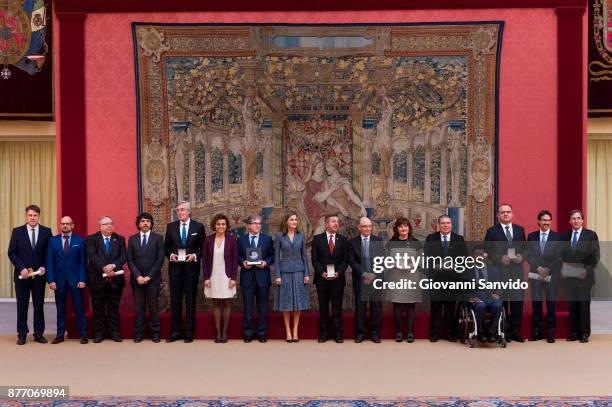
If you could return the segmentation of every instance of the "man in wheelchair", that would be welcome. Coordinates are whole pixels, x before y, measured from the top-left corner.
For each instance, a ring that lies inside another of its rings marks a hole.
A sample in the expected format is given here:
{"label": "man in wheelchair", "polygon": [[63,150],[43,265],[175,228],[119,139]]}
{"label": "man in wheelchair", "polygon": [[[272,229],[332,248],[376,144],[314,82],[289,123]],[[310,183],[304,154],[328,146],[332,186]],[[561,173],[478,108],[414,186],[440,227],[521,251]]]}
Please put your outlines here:
{"label": "man in wheelchair", "polygon": [[[466,301],[473,310],[475,315],[477,330],[477,339],[480,343],[484,342],[495,343],[497,334],[497,329],[503,310],[503,302],[501,298],[501,292],[491,289],[480,288],[482,281],[489,282],[499,282],[499,274],[498,270],[485,260],[485,266],[481,268],[475,267],[469,271],[470,276],[475,282],[476,289],[466,293]],[[486,259],[485,250],[483,246],[475,246],[472,251],[473,258],[482,257]],[[488,326],[485,328],[485,314],[488,312],[491,316]]]}

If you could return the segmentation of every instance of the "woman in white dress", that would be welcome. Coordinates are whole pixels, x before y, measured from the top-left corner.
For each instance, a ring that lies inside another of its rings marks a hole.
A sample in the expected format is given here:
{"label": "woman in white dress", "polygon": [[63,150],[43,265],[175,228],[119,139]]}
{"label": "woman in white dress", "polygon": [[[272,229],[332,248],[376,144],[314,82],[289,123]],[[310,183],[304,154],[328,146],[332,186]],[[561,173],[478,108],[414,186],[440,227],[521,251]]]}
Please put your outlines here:
{"label": "woman in white dress", "polygon": [[223,214],[217,214],[212,219],[211,228],[216,232],[206,237],[202,249],[202,267],[204,283],[204,294],[207,298],[211,298],[213,303],[213,313],[216,331],[215,343],[224,343],[228,341],[228,331],[230,316],[230,309],[231,299],[236,296],[237,254],[237,242],[235,237],[227,232],[229,228],[229,219]]}

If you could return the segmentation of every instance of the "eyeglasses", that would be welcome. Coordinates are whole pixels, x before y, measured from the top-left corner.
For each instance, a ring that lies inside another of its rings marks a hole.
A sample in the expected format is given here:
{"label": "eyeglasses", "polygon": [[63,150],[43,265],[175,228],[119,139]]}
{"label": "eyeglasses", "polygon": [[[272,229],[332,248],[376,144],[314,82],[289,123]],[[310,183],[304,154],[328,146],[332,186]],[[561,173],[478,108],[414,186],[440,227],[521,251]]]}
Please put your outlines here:
{"label": "eyeglasses", "polygon": [[250,225],[261,225],[261,222],[249,222]]}

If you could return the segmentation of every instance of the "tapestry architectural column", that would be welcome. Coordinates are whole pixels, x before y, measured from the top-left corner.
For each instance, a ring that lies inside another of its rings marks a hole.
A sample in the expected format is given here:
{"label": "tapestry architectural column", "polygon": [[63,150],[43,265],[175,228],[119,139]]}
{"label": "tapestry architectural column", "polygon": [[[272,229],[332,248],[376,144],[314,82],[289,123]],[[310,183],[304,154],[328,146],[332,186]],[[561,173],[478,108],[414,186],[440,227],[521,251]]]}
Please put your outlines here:
{"label": "tapestry architectural column", "polygon": [[447,166],[447,147],[445,142],[440,142],[440,149],[441,152],[440,157],[440,205],[444,206],[448,203],[447,196],[447,184],[448,180],[447,173],[448,169]]}
{"label": "tapestry architectural column", "polygon": [[414,175],[413,165],[413,161],[414,147],[410,146],[407,151],[407,195],[406,200],[410,202],[413,201],[413,191],[412,182]]}
{"label": "tapestry architectural column", "polygon": [[423,190],[424,203],[431,203],[431,146],[428,141],[425,146],[425,160],[424,165],[425,163],[424,174],[424,192]]}

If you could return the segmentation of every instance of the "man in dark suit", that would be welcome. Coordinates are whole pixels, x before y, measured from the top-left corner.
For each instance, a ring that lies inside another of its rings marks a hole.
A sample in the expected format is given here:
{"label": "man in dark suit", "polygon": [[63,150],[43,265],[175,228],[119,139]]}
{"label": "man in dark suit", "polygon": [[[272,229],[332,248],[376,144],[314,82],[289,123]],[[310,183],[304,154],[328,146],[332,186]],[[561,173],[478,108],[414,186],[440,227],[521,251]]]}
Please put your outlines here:
{"label": "man in dark suit", "polygon": [[595,282],[594,271],[600,259],[600,248],[597,234],[593,231],[583,227],[584,218],[581,210],[575,209],[570,212],[569,219],[571,229],[561,235],[562,247],[562,262],[571,263],[582,267],[581,274],[577,277],[565,277],[564,287],[569,307],[570,335],[566,340],[571,341],[579,340],[582,344],[588,342],[591,331],[590,314],[591,291]]}
{"label": "man in dark suit", "polygon": [[339,220],[337,215],[326,215],[325,220],[325,232],[313,237],[311,253],[313,267],[315,271],[314,282],[317,292],[319,304],[319,343],[326,342],[328,338],[329,328],[329,308],[331,303],[336,343],[343,343],[342,305],[345,282],[345,273],[347,268],[348,242],[346,237],[337,233],[339,226]]}
{"label": "man in dark suit", "polygon": [[145,313],[148,306],[149,316],[149,328],[153,342],[160,343],[160,325],[158,300],[161,281],[161,270],[163,266],[165,255],[163,237],[159,234],[152,232],[154,222],[151,213],[143,212],[136,217],[136,225],[140,232],[129,237],[127,259],[130,272],[130,280],[134,297],[135,309],[136,313],[134,342],[138,343],[143,340],[143,332]]}
{"label": "man in dark suit", "polygon": [[[251,342],[255,334],[260,342],[267,342],[267,318],[269,298],[269,290],[271,283],[270,266],[274,261],[274,247],[271,237],[260,232],[262,219],[258,214],[247,217],[246,224],[247,233],[238,239],[238,263],[240,267],[240,285],[242,289],[244,304],[243,331],[245,343]],[[261,254],[261,263],[256,265],[247,265],[247,249],[258,248]],[[255,300],[257,304],[257,310],[258,318],[256,331],[253,324],[253,315]]]}
{"label": "man in dark suit", "polygon": [[[494,266],[498,268],[501,280],[506,281],[510,279],[524,281],[523,265],[526,239],[523,227],[512,223],[513,213],[511,204],[500,204],[498,208],[498,223],[487,230],[485,238],[487,252],[491,258]],[[509,332],[506,339],[521,342],[525,341],[521,334],[521,328],[523,313],[524,292],[517,290],[508,290],[505,294],[504,306],[509,324]]]}
{"label": "man in dark suit", "polygon": [[[538,221],[539,229],[531,233],[527,236],[528,245],[527,260],[530,266],[530,282],[533,316],[533,332],[530,341],[535,341],[543,339],[543,296],[546,300],[547,316],[547,343],[555,343],[556,313],[556,295],[560,276],[561,262],[559,254],[559,246],[560,234],[551,229],[552,215],[549,210],[541,210],[538,214]],[[531,277],[538,275],[537,279]]]}
{"label": "man in dark suit", "polygon": [[94,343],[103,342],[106,333],[114,342],[121,342],[119,319],[119,304],[125,284],[125,277],[123,273],[123,267],[127,259],[125,241],[124,237],[114,232],[113,221],[109,216],[103,216],[98,219],[100,231],[87,237],[86,242],[86,250],[88,261],[88,273],[90,293],[92,298]]}
{"label": "man in dark suit", "polygon": [[[184,343],[193,342],[195,330],[195,312],[197,292],[199,281],[201,261],[201,252],[205,234],[204,225],[190,218],[190,202],[180,202],[176,207],[177,221],[172,222],[167,225],[165,240],[165,253],[169,260],[169,279],[171,298],[171,316],[172,320],[171,335],[166,341],[173,342],[182,337],[182,320],[183,298],[185,298],[186,308]],[[184,260],[179,257],[179,252],[184,252],[186,256]]]}
{"label": "man in dark suit", "polygon": [[380,343],[380,334],[382,318],[382,303],[378,290],[372,289],[372,283],[375,278],[375,275],[372,270],[372,259],[377,256],[384,256],[384,252],[381,238],[371,234],[372,230],[372,222],[368,217],[362,216],[359,220],[358,228],[361,233],[349,241],[348,256],[348,262],[352,271],[353,290],[354,294],[355,324],[355,343],[361,343],[365,339],[366,333],[366,312],[369,303],[370,316],[371,340],[376,343]]}
{"label": "man in dark suit", "polygon": [[[51,229],[39,224],[40,214],[40,208],[35,205],[29,205],[26,209],[26,224],[13,229],[8,250],[8,256],[14,267],[14,280],[17,303],[17,330],[18,336],[17,345],[25,345],[26,337],[29,331],[27,321],[29,302],[31,293],[34,311],[34,340],[39,343],[48,343],[43,335],[45,327],[44,312],[44,300],[46,280],[45,271],[45,259],[47,252],[48,241],[52,234]],[[34,272],[40,271],[39,275],[28,277],[30,270]]]}
{"label": "man in dark suit", "polygon": [[[438,232],[430,234],[426,237],[424,253],[426,257],[442,259],[442,265],[445,258],[452,258],[454,264],[456,258],[469,256],[464,237],[452,231],[452,219],[447,215],[441,215],[438,219]],[[436,342],[440,336],[440,326],[443,322],[445,327],[446,339],[452,342],[457,342],[456,322],[456,307],[458,292],[454,290],[444,290],[444,292],[430,291],[430,304],[431,308],[430,325],[430,342]],[[428,271],[431,279],[435,281],[457,281],[463,276],[454,270],[435,267],[430,267]],[[437,266],[436,262],[431,262]]]}
{"label": "man in dark suit", "polygon": [[87,278],[86,269],[87,261],[86,257],[85,240],[80,236],[73,233],[74,225],[73,221],[69,216],[61,217],[61,233],[53,237],[49,241],[46,259],[47,278],[50,289],[54,290],[57,313],[57,333],[51,344],[63,343],[65,334],[65,311],[68,293],[70,293],[81,344],[88,343],[84,305],[83,291],[86,285]]}

